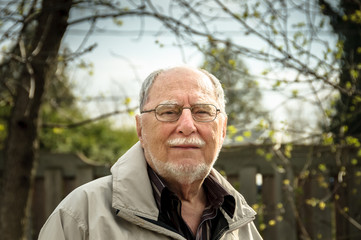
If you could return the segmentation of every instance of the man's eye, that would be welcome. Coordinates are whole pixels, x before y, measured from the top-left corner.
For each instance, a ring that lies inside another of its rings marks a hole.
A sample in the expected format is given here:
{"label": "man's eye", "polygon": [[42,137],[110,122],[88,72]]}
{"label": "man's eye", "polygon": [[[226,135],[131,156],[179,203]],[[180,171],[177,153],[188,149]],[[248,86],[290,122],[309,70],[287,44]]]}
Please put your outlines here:
{"label": "man's eye", "polygon": [[205,110],[197,110],[196,112],[195,110],[195,114],[200,115],[210,115],[210,112]]}
{"label": "man's eye", "polygon": [[169,110],[171,111],[167,111],[162,114],[164,115],[168,115],[177,114],[177,112],[173,110]]}
{"label": "man's eye", "polygon": [[195,108],[193,109],[193,113],[197,115],[211,115],[212,111],[208,108],[200,107]]}
{"label": "man's eye", "polygon": [[167,110],[163,110],[158,112],[159,115],[177,115],[178,113],[179,112],[175,109],[171,109]]}

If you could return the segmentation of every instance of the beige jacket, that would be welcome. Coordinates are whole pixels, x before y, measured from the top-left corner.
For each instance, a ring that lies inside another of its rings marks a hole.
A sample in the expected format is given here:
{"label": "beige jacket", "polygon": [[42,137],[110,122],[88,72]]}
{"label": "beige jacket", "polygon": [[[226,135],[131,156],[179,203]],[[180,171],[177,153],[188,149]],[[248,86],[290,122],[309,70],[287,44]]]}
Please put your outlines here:
{"label": "beige jacket", "polygon": [[[146,163],[140,143],[138,142],[124,155],[119,159],[111,169],[112,175],[95,180],[76,189],[63,200],[50,216],[39,233],[39,240],[109,240],[116,239],[123,240],[127,239],[146,240],[178,239],[185,240],[182,236],[165,228],[157,220],[159,212],[155,202],[146,167]],[[256,214],[246,203],[244,199],[216,170],[212,170],[218,181],[236,198],[236,208],[234,217],[230,219],[227,214],[223,212],[230,225],[221,238],[223,240],[239,239],[246,240],[262,240],[253,223]]]}

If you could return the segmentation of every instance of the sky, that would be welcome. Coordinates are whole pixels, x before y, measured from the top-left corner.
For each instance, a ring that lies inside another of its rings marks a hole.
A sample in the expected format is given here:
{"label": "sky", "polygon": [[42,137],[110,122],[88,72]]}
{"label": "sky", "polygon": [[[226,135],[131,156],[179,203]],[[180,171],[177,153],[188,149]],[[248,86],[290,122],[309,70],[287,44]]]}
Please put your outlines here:
{"label": "sky", "polygon": [[[84,61],[93,65],[93,74],[89,75],[87,70],[83,71],[76,68],[72,72],[71,77],[76,86],[75,90],[77,94],[84,97],[89,96],[116,96],[122,98],[130,97],[133,104],[137,104],[138,95],[142,81],[152,72],[157,69],[186,64],[198,67],[202,61],[201,55],[193,49],[187,48],[182,50],[178,47],[173,45],[177,43],[173,35],[167,34],[156,37],[153,31],[159,30],[159,25],[153,21],[146,23],[147,33],[141,36],[138,34],[139,24],[134,18],[123,19],[123,25],[119,27],[113,25],[111,21],[103,22],[99,24],[98,28],[107,29],[102,32],[97,32],[88,39],[86,46],[97,43],[97,47],[91,52],[83,56]],[[84,32],[81,27],[70,30],[64,38],[63,45],[69,47],[73,50],[77,49],[83,40]],[[101,107],[97,108],[96,104],[87,104],[90,109],[90,114],[94,116],[101,112],[105,112],[114,108],[114,104],[109,104],[106,108],[103,101]]]}
{"label": "sky", "polygon": [[[70,77],[76,85],[75,92],[82,99],[91,96],[116,97],[120,99],[117,103],[110,101],[82,101],[82,106],[90,116],[94,117],[120,108],[125,98],[130,97],[132,106],[136,106],[141,83],[153,70],[178,65],[187,64],[196,67],[200,66],[203,60],[202,55],[195,49],[191,47],[185,47],[181,49],[177,46],[177,41],[172,34],[165,34],[159,22],[148,18],[144,23],[144,33],[139,37],[140,23],[137,18],[122,18],[122,26],[115,26],[111,20],[102,21],[97,24],[97,29],[86,42],[85,47],[96,43],[97,47],[91,52],[83,56],[84,61],[93,65],[92,75],[75,67]],[[272,117],[278,122],[287,122],[287,112],[294,110],[307,108],[296,103],[290,108],[279,107],[287,100],[284,96],[267,90],[263,95],[262,102],[265,108],[272,111]],[[84,39],[86,25],[78,25],[69,29],[62,44],[75,51]],[[123,115],[112,118],[118,126],[125,125],[134,127],[134,116]],[[253,48],[258,49],[262,47],[256,39],[244,36],[238,36],[237,41],[241,41]],[[260,72],[266,67],[257,62],[253,62],[249,59],[244,59],[251,73]],[[312,118],[313,114],[299,111],[297,118]],[[231,25],[222,25],[223,30],[232,29]],[[282,74],[287,77],[288,72]]]}
{"label": "sky", "polygon": [[[76,85],[76,93],[83,98],[87,96],[116,96],[121,98],[130,97],[133,104],[137,104],[138,94],[142,82],[152,71],[162,68],[187,64],[198,68],[203,63],[203,57],[196,49],[189,47],[180,48],[176,46],[177,42],[175,38],[172,34],[163,34],[158,37],[156,33],[160,27],[157,22],[150,20],[145,23],[146,32],[143,36],[138,36],[139,22],[133,18],[127,18],[123,20],[123,25],[119,27],[113,25],[111,21],[103,22],[99,24],[98,28],[104,30],[95,33],[87,41],[87,46],[97,43],[97,47],[91,52],[81,57],[87,62],[93,64],[93,75],[87,74],[87,71],[83,71],[76,68],[71,76]],[[64,45],[74,50],[78,48],[84,37],[84,32],[80,26],[68,31],[63,43]],[[99,103],[86,104],[89,114],[94,116],[111,111],[115,108],[114,103],[106,103],[103,101]],[[262,67],[252,64],[248,64],[256,70],[260,71]],[[277,102],[281,103],[281,97],[276,102],[274,96],[272,105],[276,106]],[[127,125],[129,119],[125,120],[122,115],[122,119]],[[265,101],[265,104],[270,103],[270,101]],[[130,125],[134,123],[130,120]]]}

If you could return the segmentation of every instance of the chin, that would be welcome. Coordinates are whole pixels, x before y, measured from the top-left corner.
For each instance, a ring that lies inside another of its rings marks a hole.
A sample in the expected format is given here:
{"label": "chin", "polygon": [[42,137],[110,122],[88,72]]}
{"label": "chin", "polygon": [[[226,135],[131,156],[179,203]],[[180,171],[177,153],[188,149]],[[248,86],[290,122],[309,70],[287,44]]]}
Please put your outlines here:
{"label": "chin", "polygon": [[201,180],[202,180],[207,177],[212,167],[204,163],[196,165],[188,165],[180,164],[168,163],[164,163],[163,166],[163,174],[167,175],[168,178],[171,178],[179,183],[184,185],[188,185],[196,181]]}
{"label": "chin", "polygon": [[207,177],[212,167],[213,166],[205,163],[201,163],[196,165],[192,164],[165,162],[159,160],[152,156],[150,156],[152,164],[155,168],[154,170],[163,178],[167,180],[175,181],[183,185],[188,185],[198,180],[202,180]]}

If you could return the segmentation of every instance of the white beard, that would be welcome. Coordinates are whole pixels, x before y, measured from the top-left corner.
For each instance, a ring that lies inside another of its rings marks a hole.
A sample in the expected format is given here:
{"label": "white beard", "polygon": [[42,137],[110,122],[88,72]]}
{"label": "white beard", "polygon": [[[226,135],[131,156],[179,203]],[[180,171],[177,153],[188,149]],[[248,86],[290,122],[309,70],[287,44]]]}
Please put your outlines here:
{"label": "white beard", "polygon": [[[157,168],[161,171],[165,171],[164,172],[158,174],[168,176],[170,177],[177,180],[180,184],[187,185],[188,185],[198,180],[201,180],[205,178],[209,173],[211,169],[211,166],[206,165],[208,164],[203,163],[196,165],[188,165],[188,166],[183,164],[171,163],[167,163],[159,164],[157,165],[161,168]],[[159,166],[159,165],[163,165],[164,166]]]}
{"label": "white beard", "polygon": [[[188,185],[198,180],[201,180],[207,177],[211,170],[218,156],[219,150],[217,153],[211,164],[201,163],[197,165],[171,162],[165,162],[158,160],[150,151],[149,153],[150,160],[155,169],[154,170],[161,176],[166,179],[170,179],[175,180],[179,183],[184,185]],[[197,144],[202,147],[205,144],[203,140],[194,139],[175,139],[168,141],[168,145],[174,145],[182,143],[184,144],[188,143]]]}

